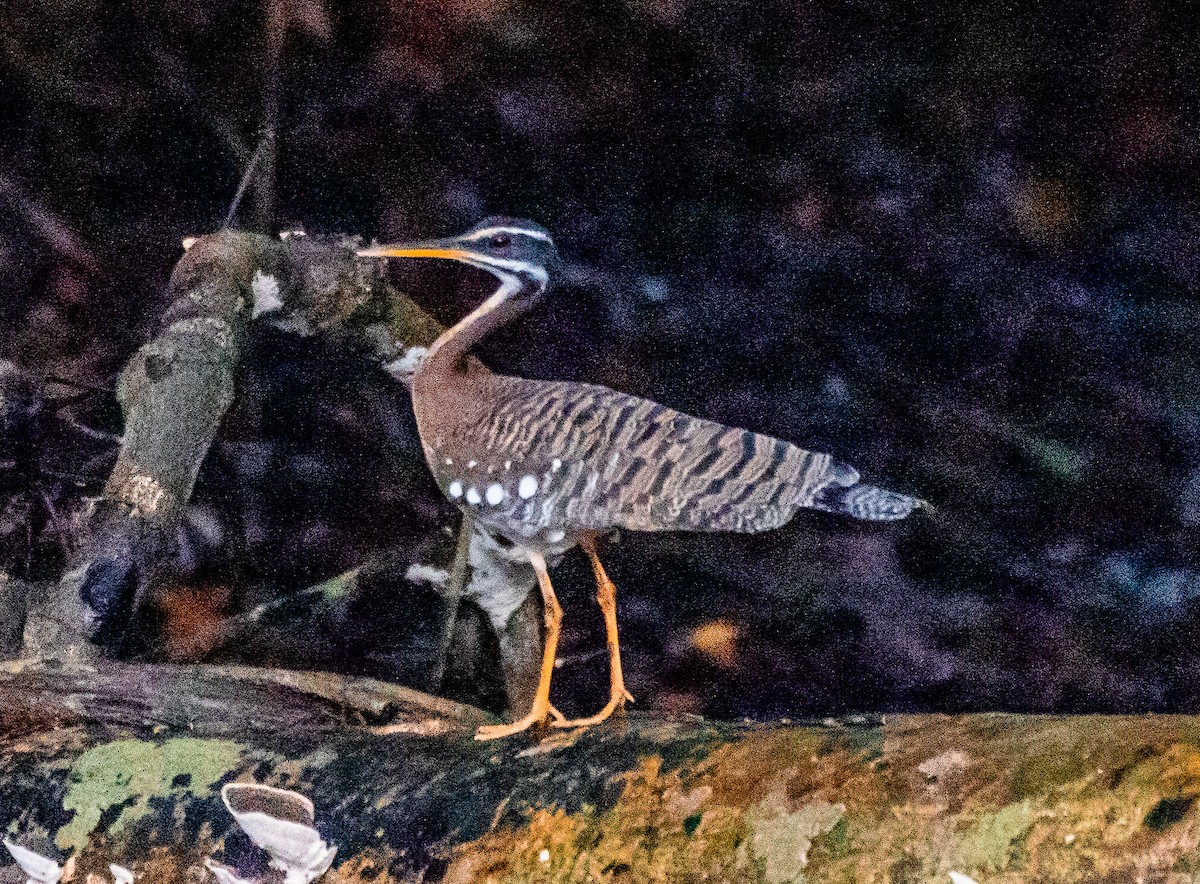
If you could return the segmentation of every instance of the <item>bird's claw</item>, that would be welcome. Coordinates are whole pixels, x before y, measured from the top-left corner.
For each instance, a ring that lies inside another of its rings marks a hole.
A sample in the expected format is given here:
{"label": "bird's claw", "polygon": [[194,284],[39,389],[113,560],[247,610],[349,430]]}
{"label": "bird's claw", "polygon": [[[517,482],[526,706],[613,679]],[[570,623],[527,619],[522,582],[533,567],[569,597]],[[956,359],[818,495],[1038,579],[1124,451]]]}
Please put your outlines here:
{"label": "bird's claw", "polygon": [[562,719],[551,722],[550,727],[561,729],[588,727],[601,723],[618,711],[623,711],[625,702],[633,702],[633,696],[622,687],[619,693],[613,695],[603,709],[595,715],[585,718],[568,720]]}
{"label": "bird's claw", "polygon": [[520,719],[509,724],[495,725],[487,725],[479,727],[473,737],[478,741],[488,741],[513,735],[538,726],[548,725],[552,727],[562,727],[567,720],[563,714],[552,705],[548,705],[546,712],[538,714],[533,711]]}
{"label": "bird's claw", "polygon": [[495,725],[487,725],[479,727],[474,736],[475,741],[488,741],[513,735],[527,730],[540,721],[541,717],[536,717],[529,715],[509,724]]}

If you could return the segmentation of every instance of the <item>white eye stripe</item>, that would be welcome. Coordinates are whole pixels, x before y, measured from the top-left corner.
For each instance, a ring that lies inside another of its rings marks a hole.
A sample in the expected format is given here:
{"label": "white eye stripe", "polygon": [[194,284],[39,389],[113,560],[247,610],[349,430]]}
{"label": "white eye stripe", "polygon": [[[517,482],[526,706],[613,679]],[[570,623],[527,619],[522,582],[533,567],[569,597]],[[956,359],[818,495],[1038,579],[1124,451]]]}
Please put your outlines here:
{"label": "white eye stripe", "polygon": [[486,238],[501,233],[524,236],[546,242],[552,242],[551,237],[544,232],[526,228],[507,226],[494,226],[475,231],[460,237],[461,241],[474,241]]}
{"label": "white eye stripe", "polygon": [[544,284],[548,279],[548,273],[541,265],[523,261],[510,259],[503,259],[490,256],[485,257],[473,255],[465,261],[489,272],[498,273],[504,270],[523,273],[534,277]]}

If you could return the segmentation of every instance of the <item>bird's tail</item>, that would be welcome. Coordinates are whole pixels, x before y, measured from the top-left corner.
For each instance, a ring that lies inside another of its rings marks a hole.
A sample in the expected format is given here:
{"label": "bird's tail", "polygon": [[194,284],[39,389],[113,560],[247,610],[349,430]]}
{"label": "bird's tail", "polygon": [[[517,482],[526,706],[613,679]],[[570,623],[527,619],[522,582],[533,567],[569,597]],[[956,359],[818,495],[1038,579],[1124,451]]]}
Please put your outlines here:
{"label": "bird's tail", "polygon": [[839,462],[830,464],[830,482],[818,491],[809,505],[814,509],[846,515],[859,519],[874,521],[889,521],[902,519],[918,508],[932,509],[931,505],[920,499],[859,482],[857,469]]}

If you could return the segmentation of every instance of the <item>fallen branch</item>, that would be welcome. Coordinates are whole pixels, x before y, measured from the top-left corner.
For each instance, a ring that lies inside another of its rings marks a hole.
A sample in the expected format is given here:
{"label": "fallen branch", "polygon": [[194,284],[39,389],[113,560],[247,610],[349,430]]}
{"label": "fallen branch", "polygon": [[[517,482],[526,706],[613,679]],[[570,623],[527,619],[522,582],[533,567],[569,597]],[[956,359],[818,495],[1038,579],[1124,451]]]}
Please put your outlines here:
{"label": "fallen branch", "polygon": [[948,881],[951,870],[983,881],[1186,880],[1200,837],[1194,804],[1200,793],[1200,721],[1193,717],[904,716],[808,724],[733,725],[639,714],[592,729],[482,743],[471,738],[481,713],[381,683],[326,675],[209,667],[140,666],[110,663],[75,668],[30,661],[0,667],[0,798],[11,839],[60,861],[74,855],[79,880],[115,861],[146,881],[191,881],[209,857],[254,876],[254,849],[236,827],[217,794],[226,781],[254,782],[298,791],[313,801],[316,829],[338,854],[323,881],[348,882],[700,881]]}

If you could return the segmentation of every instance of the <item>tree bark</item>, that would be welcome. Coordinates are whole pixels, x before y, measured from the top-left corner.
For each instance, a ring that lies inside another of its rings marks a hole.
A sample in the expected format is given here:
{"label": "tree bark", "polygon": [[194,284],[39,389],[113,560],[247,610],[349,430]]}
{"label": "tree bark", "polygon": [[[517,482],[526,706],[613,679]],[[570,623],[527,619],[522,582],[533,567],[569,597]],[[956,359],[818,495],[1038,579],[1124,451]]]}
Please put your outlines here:
{"label": "tree bark", "polygon": [[120,373],[116,394],[124,415],[124,436],[116,464],[88,520],[88,532],[75,549],[65,576],[32,604],[25,628],[25,656],[93,657],[99,645],[124,652],[134,609],[171,555],[175,534],[203,459],[233,398],[239,361],[253,307],[252,281],[257,273],[279,275],[283,262],[283,246],[269,238],[224,231],[199,239],[175,267],[168,288],[172,300],[155,338],[140,349]]}
{"label": "tree bark", "polygon": [[315,801],[317,829],[339,851],[327,882],[564,881],[937,882],[953,871],[987,882],[1194,881],[1200,828],[1194,804],[1200,793],[1200,718],[1175,716],[902,716],[817,723],[722,724],[641,713],[596,728],[478,743],[471,735],[485,714],[384,683],[320,674],[203,666],[143,666],[105,662],[77,667],[26,660],[0,667],[0,805],[9,808],[9,837],[60,860],[76,856],[76,881],[117,861],[150,882],[197,881],[204,858],[211,855],[250,874],[262,869],[263,859],[236,829],[216,794],[225,781],[257,782],[300,791]]}

